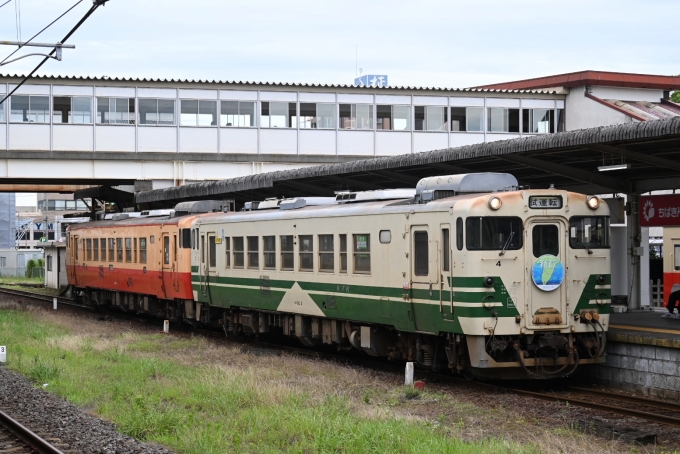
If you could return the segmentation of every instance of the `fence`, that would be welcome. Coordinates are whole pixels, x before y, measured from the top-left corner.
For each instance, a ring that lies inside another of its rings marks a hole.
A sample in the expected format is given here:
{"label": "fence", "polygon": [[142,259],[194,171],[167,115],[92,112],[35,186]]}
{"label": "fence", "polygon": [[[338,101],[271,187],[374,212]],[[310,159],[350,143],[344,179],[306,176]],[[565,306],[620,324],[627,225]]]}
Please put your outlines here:
{"label": "fence", "polygon": [[659,279],[655,284],[653,280],[650,280],[649,290],[650,292],[650,306],[655,307],[662,307],[665,305],[664,298],[664,292],[663,281]]}
{"label": "fence", "polygon": [[45,271],[43,267],[35,267],[31,269],[30,276],[27,276],[27,267],[2,267],[0,270],[0,277],[6,277],[13,278],[11,277],[22,278],[44,278]]}

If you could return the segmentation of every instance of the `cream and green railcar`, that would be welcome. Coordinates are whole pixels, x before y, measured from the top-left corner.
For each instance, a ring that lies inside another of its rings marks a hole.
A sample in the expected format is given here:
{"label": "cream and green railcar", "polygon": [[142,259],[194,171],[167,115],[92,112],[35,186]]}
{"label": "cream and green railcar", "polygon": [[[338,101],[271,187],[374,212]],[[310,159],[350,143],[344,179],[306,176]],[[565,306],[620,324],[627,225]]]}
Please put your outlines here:
{"label": "cream and green railcar", "polygon": [[296,337],[308,345],[331,344],[397,360],[415,361],[425,366],[471,372],[480,377],[515,378],[544,378],[573,373],[580,364],[602,362],[610,299],[609,210],[598,198],[560,190],[525,190],[517,187],[517,180],[509,174],[470,174],[422,179],[415,191],[401,189],[338,194],[337,199],[270,200],[250,206],[250,211],[202,215],[192,225],[192,281],[196,308],[186,314],[198,321],[225,325],[225,329],[255,334],[273,332]]}

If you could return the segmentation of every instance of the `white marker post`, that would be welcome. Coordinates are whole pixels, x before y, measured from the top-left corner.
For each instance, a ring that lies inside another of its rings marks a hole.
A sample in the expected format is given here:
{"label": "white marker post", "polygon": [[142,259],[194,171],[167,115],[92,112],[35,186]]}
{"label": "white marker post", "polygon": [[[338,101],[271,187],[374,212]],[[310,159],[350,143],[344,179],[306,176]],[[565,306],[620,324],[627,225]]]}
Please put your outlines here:
{"label": "white marker post", "polygon": [[6,363],[6,347],[4,346],[0,346],[0,363]]}
{"label": "white marker post", "polygon": [[407,362],[406,364],[405,381],[405,386],[413,386],[414,384],[414,363],[412,362]]}
{"label": "white marker post", "polygon": [[169,320],[164,320],[163,331],[164,333],[168,334],[169,332]]}
{"label": "white marker post", "polygon": [[53,298],[53,310],[57,310],[57,298],[55,298],[57,297]]}

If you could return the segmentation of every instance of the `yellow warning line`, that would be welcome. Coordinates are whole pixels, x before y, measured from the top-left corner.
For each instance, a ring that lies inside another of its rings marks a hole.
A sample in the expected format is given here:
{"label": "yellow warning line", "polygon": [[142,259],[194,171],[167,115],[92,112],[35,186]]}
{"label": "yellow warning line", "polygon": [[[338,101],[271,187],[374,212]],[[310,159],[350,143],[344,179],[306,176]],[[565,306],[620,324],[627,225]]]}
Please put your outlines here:
{"label": "yellow warning line", "polygon": [[658,333],[672,334],[676,334],[680,335],[680,330],[674,330],[654,328],[640,327],[636,326],[620,325],[616,325],[610,324],[609,327],[611,328],[629,330],[640,331],[644,331]]}

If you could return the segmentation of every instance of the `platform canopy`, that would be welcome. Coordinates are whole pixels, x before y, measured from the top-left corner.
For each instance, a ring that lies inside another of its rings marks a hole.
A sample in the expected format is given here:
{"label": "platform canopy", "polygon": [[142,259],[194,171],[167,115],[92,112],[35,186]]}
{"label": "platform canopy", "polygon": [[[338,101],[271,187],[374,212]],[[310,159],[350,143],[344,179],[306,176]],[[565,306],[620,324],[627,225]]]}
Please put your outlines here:
{"label": "platform canopy", "polygon": [[[140,192],[136,194],[135,203],[150,207],[169,207],[180,201],[207,199],[234,199],[239,203],[273,197],[316,196],[333,196],[336,191],[351,190],[357,191],[404,187],[414,188],[421,178],[430,176],[480,172],[505,172],[513,174],[522,185],[532,188],[546,188],[553,184],[558,188],[593,194],[624,193],[644,193],[655,190],[680,189],[680,116],[665,120],[648,121],[512,139],[412,154],[376,158],[283,171],[278,171],[223,180],[190,184],[177,187]],[[618,170],[603,171],[598,168],[613,166],[625,167]]]}

